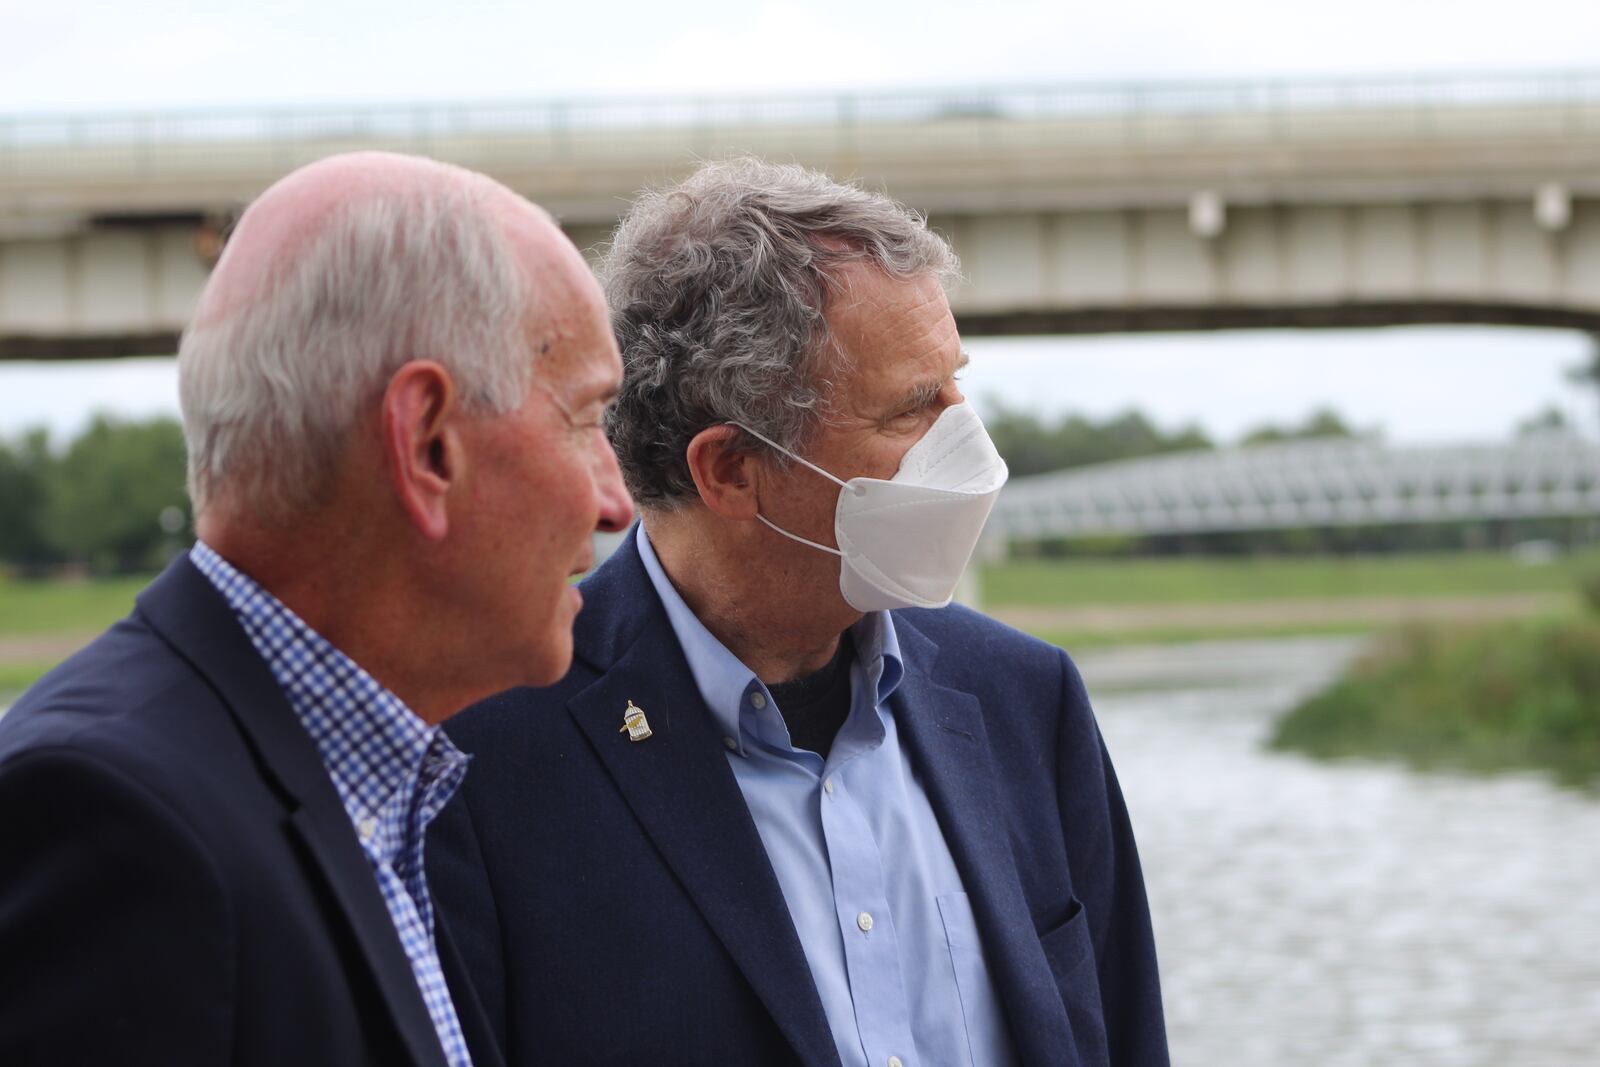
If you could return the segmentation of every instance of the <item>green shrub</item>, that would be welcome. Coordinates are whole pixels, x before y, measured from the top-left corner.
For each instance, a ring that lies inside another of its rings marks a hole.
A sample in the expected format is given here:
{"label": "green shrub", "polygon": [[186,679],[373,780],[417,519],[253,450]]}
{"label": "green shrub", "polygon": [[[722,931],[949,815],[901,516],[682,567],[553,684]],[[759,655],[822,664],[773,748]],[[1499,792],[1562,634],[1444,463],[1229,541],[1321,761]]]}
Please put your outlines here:
{"label": "green shrub", "polygon": [[1392,756],[1419,766],[1491,770],[1518,768],[1546,768],[1565,783],[1600,785],[1600,616],[1478,627],[1415,627],[1401,632],[1352,666],[1345,676],[1279,721],[1269,744],[1322,757]]}
{"label": "green shrub", "polygon": [[1595,571],[1584,575],[1580,578],[1579,585],[1583,600],[1591,611],[1600,614],[1600,571]]}

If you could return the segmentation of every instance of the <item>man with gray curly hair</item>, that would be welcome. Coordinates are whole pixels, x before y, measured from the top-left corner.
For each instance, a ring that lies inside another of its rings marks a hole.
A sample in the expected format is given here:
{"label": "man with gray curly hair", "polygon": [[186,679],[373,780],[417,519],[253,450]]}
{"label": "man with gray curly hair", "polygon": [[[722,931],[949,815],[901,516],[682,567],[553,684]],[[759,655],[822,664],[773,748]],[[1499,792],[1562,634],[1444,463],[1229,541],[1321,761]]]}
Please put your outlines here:
{"label": "man with gray curly hair", "polygon": [[955,379],[965,359],[944,290],[958,269],[950,247],[900,204],[805,169],[745,159],[705,165],[677,187],[643,196],[620,225],[602,270],[625,370],[608,430],[643,523],[585,585],[573,671],[555,688],[502,693],[453,721],[449,732],[475,759],[473,778],[439,824],[432,852],[436,881],[510,1063],[797,1063],[865,1067],[977,1064],[1165,1064],[1166,1049],[1149,916],[1127,814],[1077,672],[1063,652],[949,602],[1006,471]]}
{"label": "man with gray curly hair", "polygon": [[423,834],[466,773],[466,758],[437,727],[450,713],[512,684],[549,684],[566,673],[579,597],[569,578],[591,566],[594,529],[624,529],[633,516],[601,423],[622,371],[600,290],[581,255],[544,212],[483,175],[415,157],[370,153],[326,158],[279,180],[244,213],[204,292],[180,347],[178,371],[198,540],[143,592],[129,617],[37,683],[0,722],[0,1064],[165,1065],[371,1064],[458,1067],[498,1063],[497,1049],[445,928],[437,923],[423,869]]}

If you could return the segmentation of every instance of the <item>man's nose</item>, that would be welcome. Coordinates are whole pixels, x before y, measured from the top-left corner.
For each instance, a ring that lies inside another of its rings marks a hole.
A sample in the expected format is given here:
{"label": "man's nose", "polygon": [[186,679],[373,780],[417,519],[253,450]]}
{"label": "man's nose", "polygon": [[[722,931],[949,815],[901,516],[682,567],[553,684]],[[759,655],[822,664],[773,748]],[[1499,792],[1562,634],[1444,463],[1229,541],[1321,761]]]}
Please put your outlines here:
{"label": "man's nose", "polygon": [[597,530],[604,532],[620,532],[626,530],[634,519],[634,506],[624,484],[615,454],[608,443],[604,448],[597,462],[596,479],[596,489],[599,502]]}

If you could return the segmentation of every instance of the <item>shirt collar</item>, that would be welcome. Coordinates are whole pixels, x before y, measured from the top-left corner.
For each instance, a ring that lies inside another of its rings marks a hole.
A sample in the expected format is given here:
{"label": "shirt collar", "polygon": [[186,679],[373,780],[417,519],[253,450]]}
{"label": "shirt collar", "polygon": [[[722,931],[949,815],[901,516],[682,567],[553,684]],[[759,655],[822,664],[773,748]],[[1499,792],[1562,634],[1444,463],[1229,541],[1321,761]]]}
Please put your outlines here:
{"label": "shirt collar", "polygon": [[190,551],[191,562],[219,589],[279,684],[297,718],[312,739],[365,849],[372,855],[391,858],[411,834],[419,834],[459,786],[469,760],[438,727],[428,725],[392,693],[258,583],[234,567],[201,540]]}
{"label": "shirt collar", "polygon": [[[771,743],[786,742],[787,732],[773,709],[770,694],[760,680],[717,639],[690,609],[664,572],[642,522],[637,529],[637,552],[662,603],[701,696],[725,738],[734,739],[733,751],[746,756],[747,731]],[[857,662],[876,686],[879,707],[883,707],[903,676],[901,653],[891,615],[884,611],[868,613],[852,629]],[[750,718],[752,693],[760,692],[763,707],[773,714]]]}

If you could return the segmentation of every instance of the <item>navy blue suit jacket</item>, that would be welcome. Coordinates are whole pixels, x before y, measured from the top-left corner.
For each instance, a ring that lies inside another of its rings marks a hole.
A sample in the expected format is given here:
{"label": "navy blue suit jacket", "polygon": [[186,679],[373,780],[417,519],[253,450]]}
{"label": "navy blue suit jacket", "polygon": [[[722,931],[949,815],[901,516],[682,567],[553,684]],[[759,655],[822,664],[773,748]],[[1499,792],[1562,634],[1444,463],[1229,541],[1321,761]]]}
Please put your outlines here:
{"label": "navy blue suit jacket", "polygon": [[[0,1063],[8,1065],[392,1065],[444,1066],[445,1058],[377,882],[317,750],[222,596],[184,556],[139,597],[135,612],[34,686],[0,721]],[[449,938],[439,931],[439,954],[479,1067],[499,1059]]]}
{"label": "navy blue suit jacket", "polygon": [[[726,758],[724,746],[630,537],[584,586],[573,669],[554,688],[505,692],[457,716],[446,729],[474,758],[463,790],[436,823],[428,846],[432,883],[510,1064],[838,1064],[838,1056],[781,890]],[[1078,674],[1062,652],[963,608],[894,613],[906,674],[890,703],[968,891],[1015,1047],[1026,1064],[1163,1066],[1167,1055],[1148,909],[1126,812]],[[618,731],[629,700],[645,709],[655,736],[637,744]]]}

